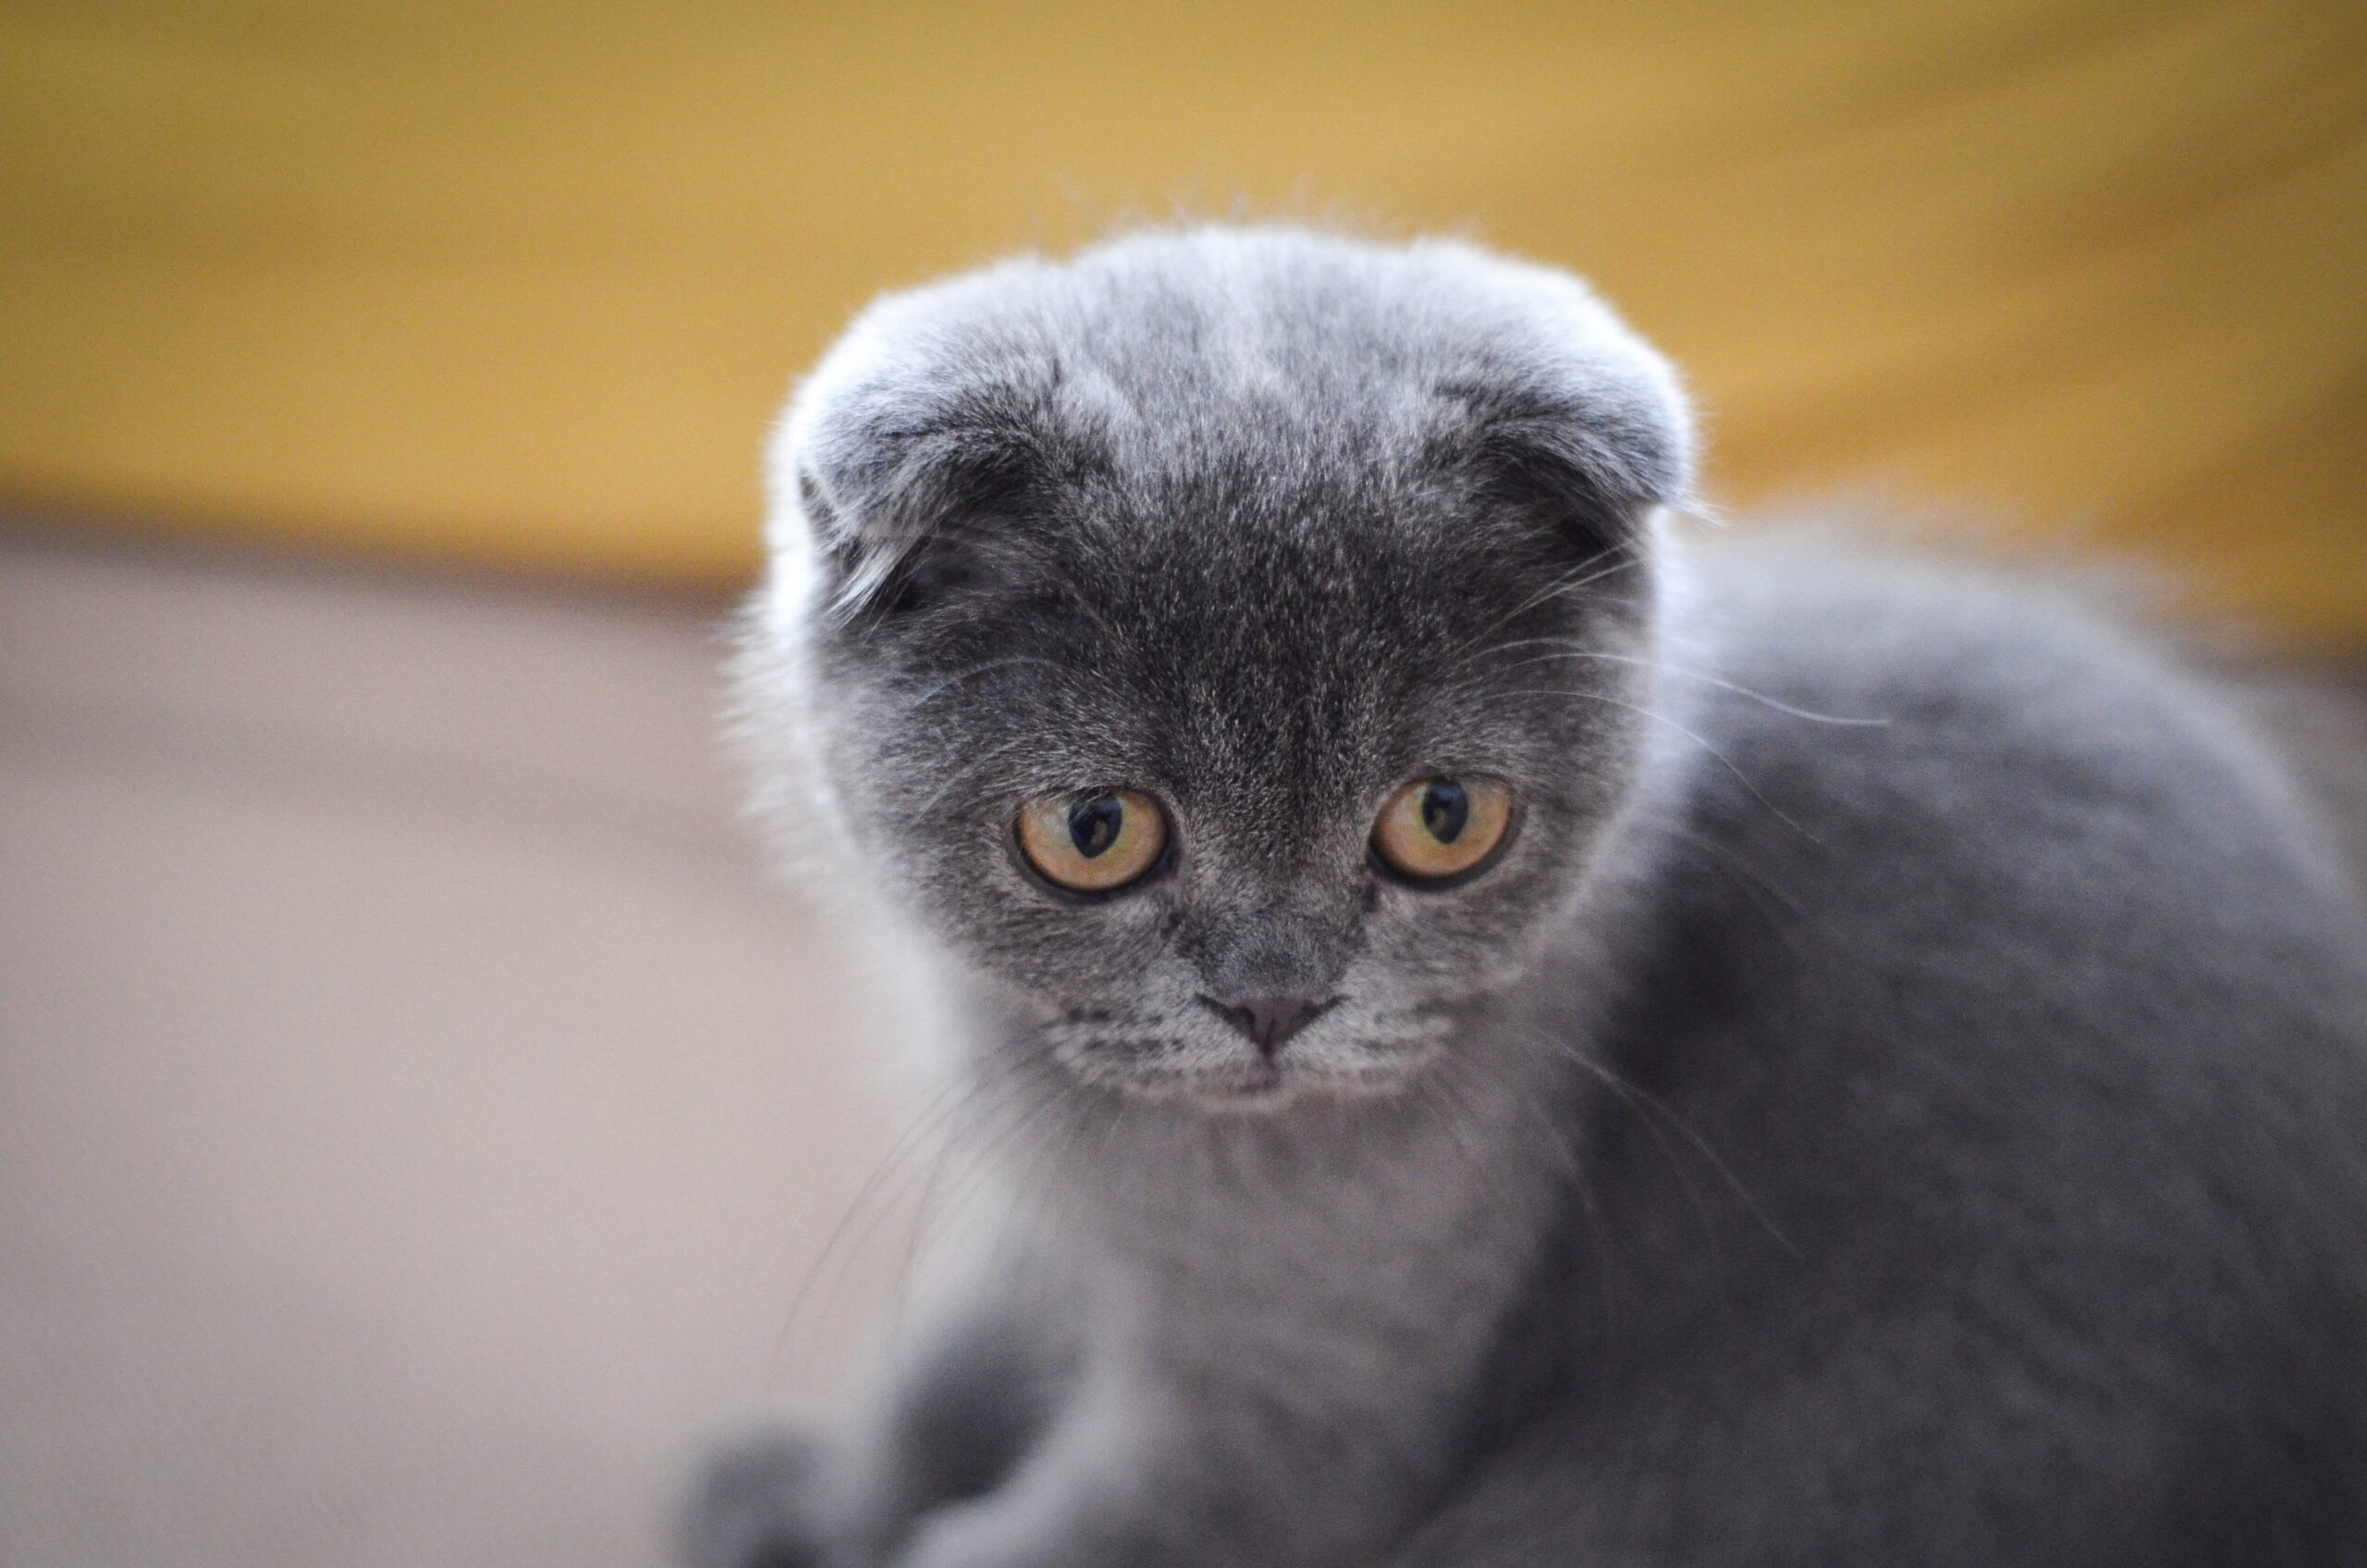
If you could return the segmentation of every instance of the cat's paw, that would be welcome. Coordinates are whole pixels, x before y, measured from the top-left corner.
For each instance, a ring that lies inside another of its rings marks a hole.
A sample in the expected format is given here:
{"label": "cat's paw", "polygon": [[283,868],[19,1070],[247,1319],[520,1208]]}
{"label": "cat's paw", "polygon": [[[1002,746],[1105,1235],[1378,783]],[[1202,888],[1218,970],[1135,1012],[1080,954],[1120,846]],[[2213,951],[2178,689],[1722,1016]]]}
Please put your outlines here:
{"label": "cat's paw", "polygon": [[684,1568],[842,1568],[844,1560],[825,1534],[820,1495],[825,1445],[807,1434],[774,1428],[721,1447],[707,1459],[697,1474],[678,1525],[678,1550]]}
{"label": "cat's paw", "polygon": [[893,1561],[893,1568],[970,1568],[1031,1561],[1027,1556],[1013,1556],[1003,1549],[996,1529],[1003,1513],[983,1499],[948,1504],[923,1517]]}

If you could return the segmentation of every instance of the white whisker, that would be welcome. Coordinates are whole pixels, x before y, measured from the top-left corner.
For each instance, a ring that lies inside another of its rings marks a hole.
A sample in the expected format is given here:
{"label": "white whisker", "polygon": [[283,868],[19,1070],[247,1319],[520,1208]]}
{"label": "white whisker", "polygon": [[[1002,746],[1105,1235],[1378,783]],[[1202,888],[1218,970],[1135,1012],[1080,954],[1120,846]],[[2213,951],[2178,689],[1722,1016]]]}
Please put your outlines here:
{"label": "white whisker", "polygon": [[[1885,728],[1893,722],[1889,717],[1840,716],[1799,707],[1711,673],[1667,663],[1585,647],[1563,645],[1561,651],[1515,661],[1506,668],[1516,669],[1564,659],[1611,662],[1633,666],[1702,683],[1760,704],[1778,713],[1813,722],[1842,727]],[[1571,639],[1536,638],[1501,644],[1491,651],[1501,653],[1528,646],[1570,643]]]}

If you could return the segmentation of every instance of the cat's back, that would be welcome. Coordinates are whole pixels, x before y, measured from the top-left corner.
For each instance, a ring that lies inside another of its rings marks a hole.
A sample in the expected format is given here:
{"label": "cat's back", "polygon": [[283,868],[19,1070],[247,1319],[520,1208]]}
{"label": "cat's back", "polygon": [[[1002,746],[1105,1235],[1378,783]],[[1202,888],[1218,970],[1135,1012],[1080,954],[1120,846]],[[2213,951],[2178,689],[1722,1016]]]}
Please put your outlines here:
{"label": "cat's back", "polygon": [[2054,1075],[2088,1070],[2128,1095],[2187,1093],[2200,1103],[2305,1097],[2367,1109],[2367,912],[2343,839],[2228,691],[2186,667],[2160,643],[2065,591],[1937,565],[1873,557],[1834,540],[1778,537],[1704,553],[1662,690],[1698,753],[1686,841],[1729,868],[1684,877],[1692,917],[1758,927],[1797,962],[1761,977],[1813,1009],[1820,995],[1856,1019],[1837,1033],[1952,1039],[1973,1084],[1991,1061]]}
{"label": "cat's back", "polygon": [[[1623,1319],[1635,1365],[1661,1364],[1655,1409],[1692,1411],[1700,1430],[1740,1419],[1735,1388],[1783,1389],[1831,1356],[1883,1344],[1910,1407],[1951,1412],[1962,1443],[2011,1445],[2025,1420],[2130,1500],[2176,1488],[2194,1551],[2247,1515],[2320,1541],[2361,1525],[2348,1477],[2367,1457],[2356,1391],[2367,1363],[2367,921],[2336,839],[2221,694],[2148,643],[2067,600],[1928,567],[1870,564],[1855,549],[1811,539],[1706,554],[1668,654],[1661,698],[1695,761],[1688,793],[1645,808],[1664,831],[1632,925],[1642,955],[1602,1052],[1632,1089],[1598,1106],[1593,1231],[1655,1316]],[[1720,1341],[1748,1324],[1729,1350],[1670,1355],[1649,1349]],[[1574,1301],[1601,1290],[1581,1268],[1564,1288]]]}
{"label": "cat's back", "polygon": [[[1661,697],[1695,760],[1688,795],[1644,808],[1666,831],[1636,929],[1646,951],[1605,1050],[1641,1096],[1600,1112],[1600,1180],[1614,1252],[1652,1260],[1654,1299],[1698,1302],[1705,1325],[1755,1297],[1804,1355],[1910,1318],[1939,1338],[1994,1336],[2007,1376],[2086,1390],[2049,1419],[2167,1434],[2233,1476],[2268,1448],[2242,1432],[2270,1425],[2293,1445],[2367,1464],[2367,1431],[2351,1407],[2367,1303],[2367,930],[2350,870],[2272,753],[2209,683],[2079,603],[1935,567],[1875,564],[1843,545],[1801,539],[1705,553],[1669,651]],[[1916,1399],[1980,1400],[1941,1356]],[[2226,1485],[2309,1485],[2300,1473]]]}
{"label": "cat's back", "polygon": [[[2244,692],[2184,662],[2165,642],[2069,587],[1865,551],[1841,536],[1771,535],[1699,552],[1667,656],[1662,693],[1709,758],[1700,798],[1746,839],[1813,875],[1821,867],[1846,883],[1833,888],[1950,931],[2017,924],[2113,947],[2115,925],[2133,921],[2130,945],[2189,935],[2237,962],[2221,978],[2238,992],[2259,988],[2248,957],[2280,943],[2293,978],[2323,969],[2336,991],[2367,972],[2367,902],[2341,831],[2245,707]],[[2181,954],[2198,983],[2219,972],[2205,950]]]}

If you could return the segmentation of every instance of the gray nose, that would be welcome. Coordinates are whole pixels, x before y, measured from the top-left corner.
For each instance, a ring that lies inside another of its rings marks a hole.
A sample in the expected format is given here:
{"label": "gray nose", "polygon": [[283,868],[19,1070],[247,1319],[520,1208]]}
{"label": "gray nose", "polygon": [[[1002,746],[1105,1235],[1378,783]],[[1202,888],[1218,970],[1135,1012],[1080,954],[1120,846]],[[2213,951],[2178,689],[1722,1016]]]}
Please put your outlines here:
{"label": "gray nose", "polygon": [[1336,1003],[1337,998],[1317,1000],[1291,995],[1258,994],[1241,997],[1231,1002],[1203,996],[1202,1001],[1249,1038],[1264,1057],[1270,1059],[1310,1022]]}

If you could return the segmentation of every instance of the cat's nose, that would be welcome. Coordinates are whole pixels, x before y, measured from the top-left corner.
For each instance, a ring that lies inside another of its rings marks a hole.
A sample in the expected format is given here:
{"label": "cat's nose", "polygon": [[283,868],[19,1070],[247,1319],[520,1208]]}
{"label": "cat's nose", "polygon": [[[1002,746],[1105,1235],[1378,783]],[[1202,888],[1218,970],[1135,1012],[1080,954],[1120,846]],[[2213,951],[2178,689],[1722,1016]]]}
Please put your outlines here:
{"label": "cat's nose", "polygon": [[1307,1024],[1336,1003],[1337,998],[1320,1000],[1283,994],[1253,994],[1229,1001],[1205,997],[1203,1001],[1251,1040],[1262,1056],[1269,1059]]}

